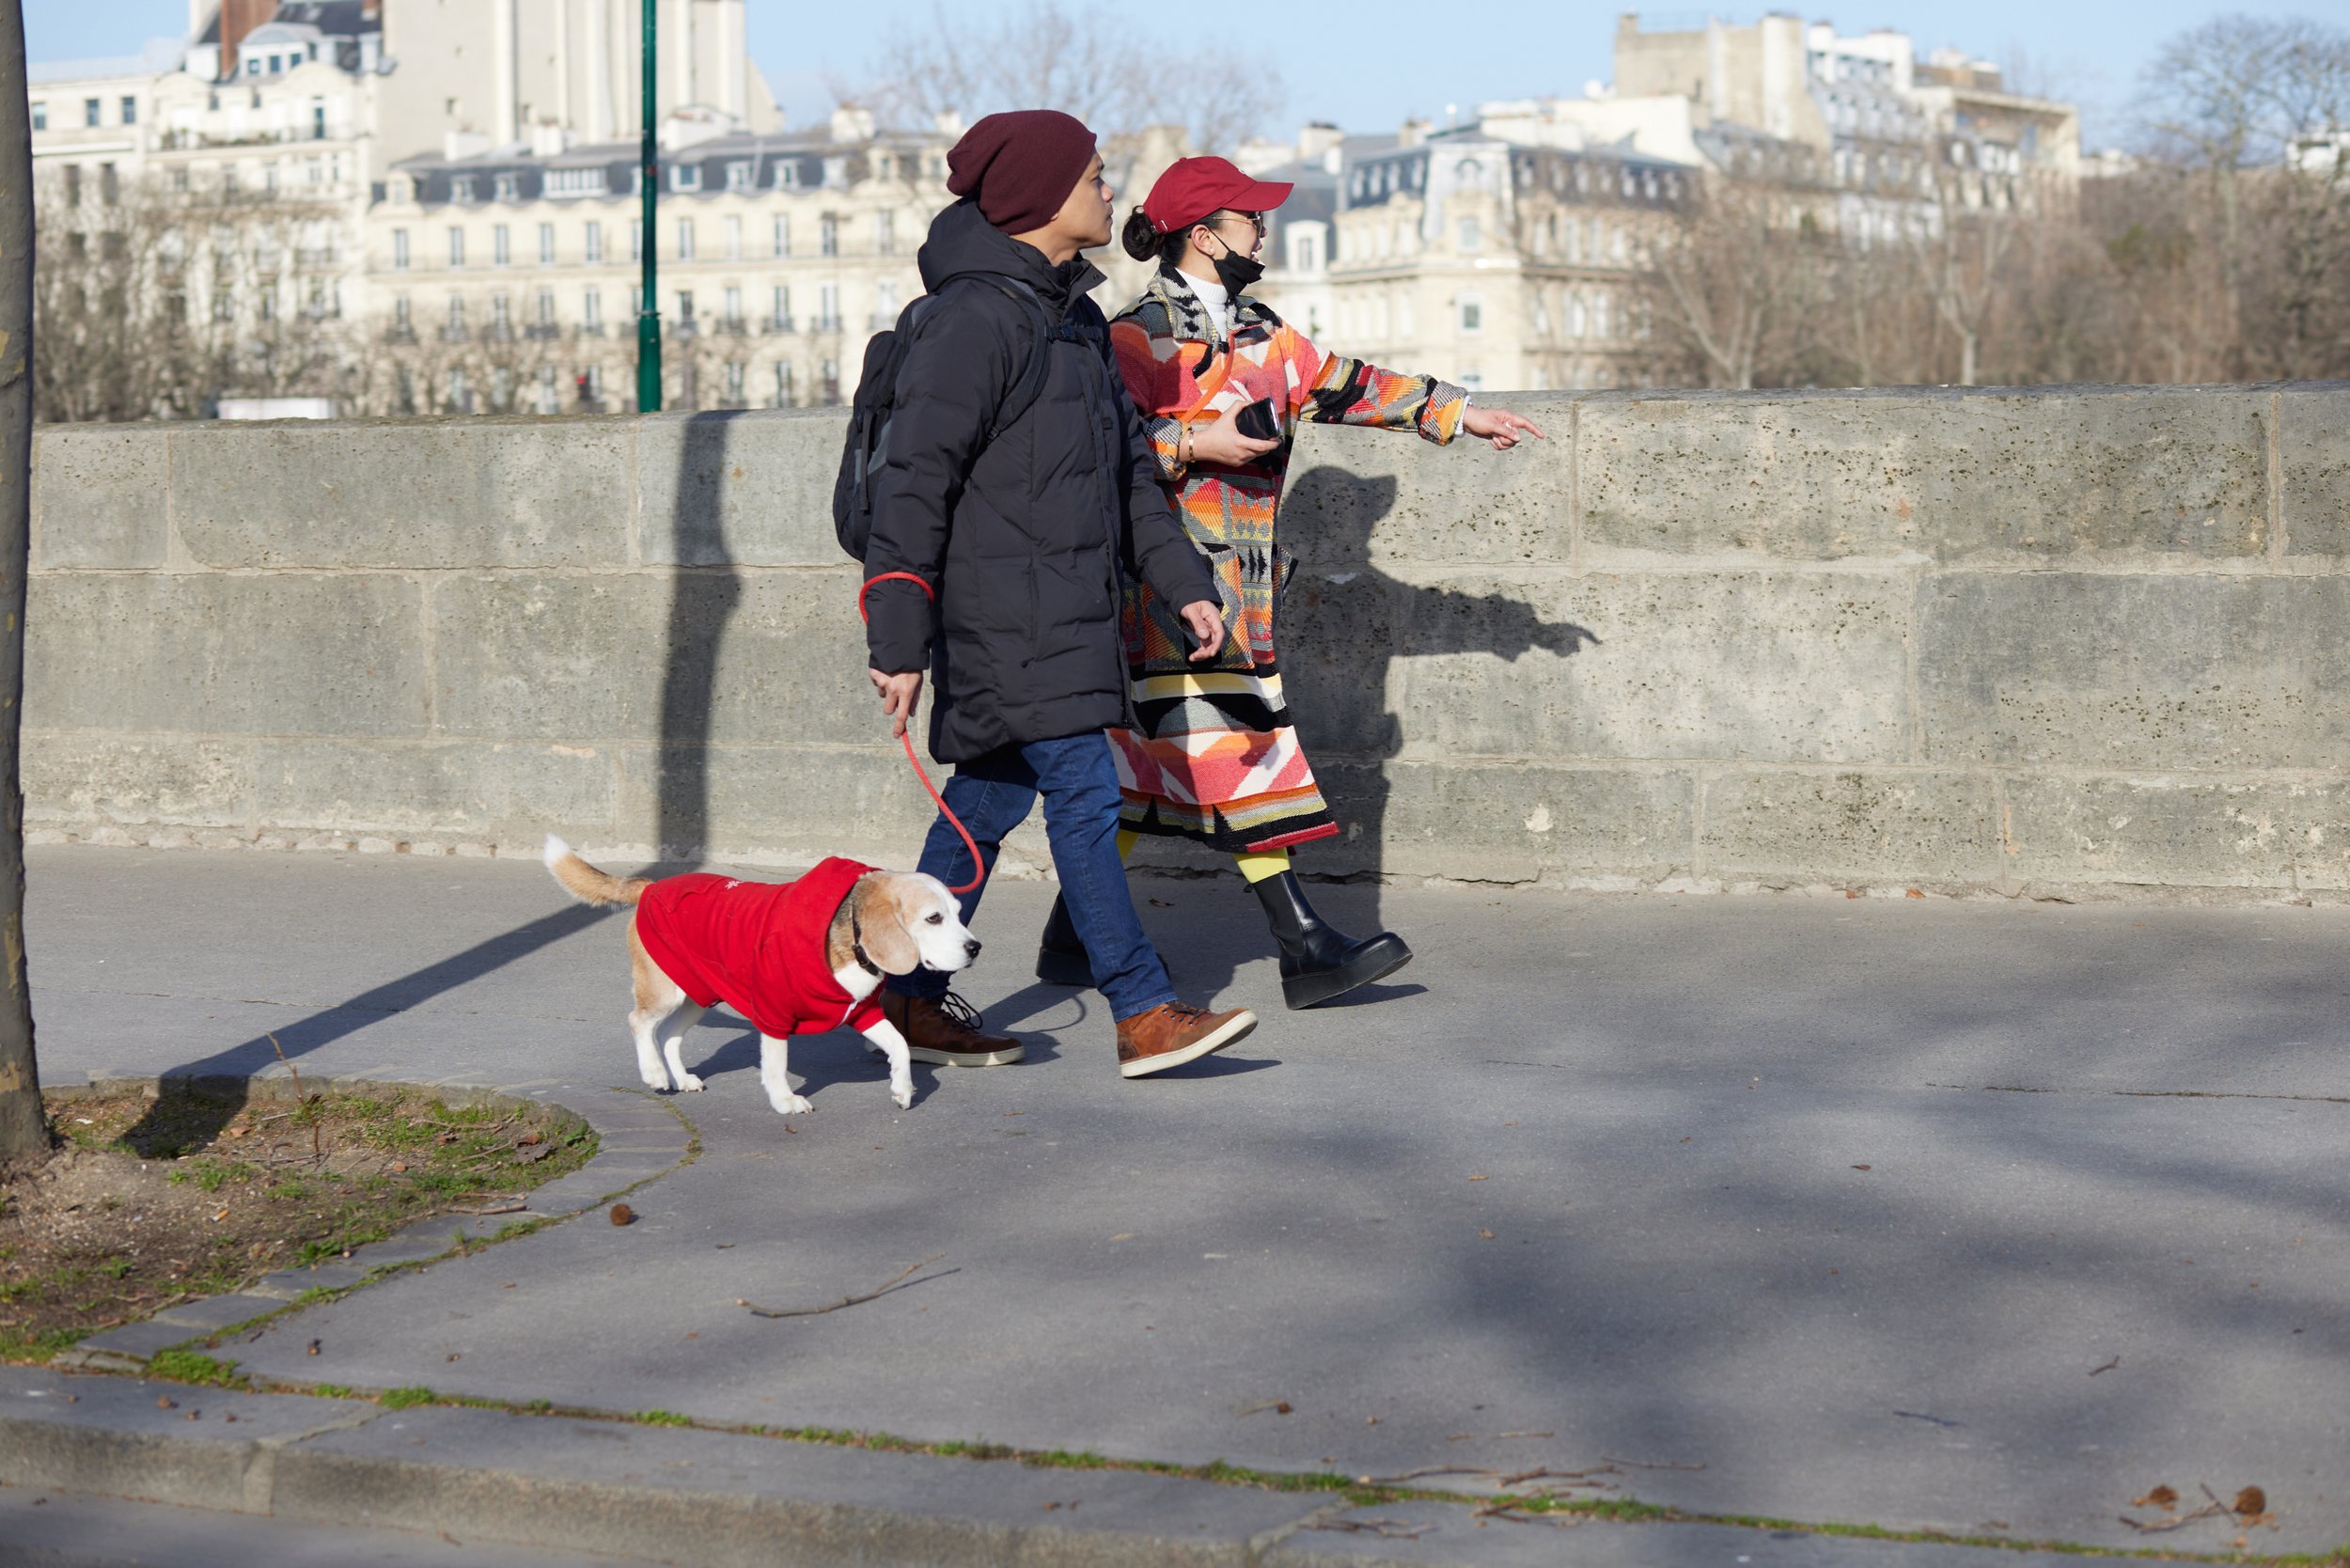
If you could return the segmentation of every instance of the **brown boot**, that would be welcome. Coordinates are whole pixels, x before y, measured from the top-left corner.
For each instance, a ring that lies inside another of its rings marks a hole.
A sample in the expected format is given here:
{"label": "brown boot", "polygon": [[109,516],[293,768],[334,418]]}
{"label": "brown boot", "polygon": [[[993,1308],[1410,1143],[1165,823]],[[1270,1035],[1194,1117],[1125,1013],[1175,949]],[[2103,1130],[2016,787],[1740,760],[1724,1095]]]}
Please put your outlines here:
{"label": "brown boot", "polygon": [[911,1059],[933,1064],[973,1067],[1015,1063],[1025,1059],[1025,1047],[1013,1038],[983,1034],[981,1014],[951,991],[936,998],[904,996],[885,990],[880,995],[884,1016],[907,1040]]}
{"label": "brown boot", "polygon": [[1217,1012],[1173,1001],[1118,1023],[1117,1033],[1120,1076],[1131,1078],[1152,1074],[1196,1060],[1248,1035],[1258,1024],[1254,1013],[1245,1009]]}

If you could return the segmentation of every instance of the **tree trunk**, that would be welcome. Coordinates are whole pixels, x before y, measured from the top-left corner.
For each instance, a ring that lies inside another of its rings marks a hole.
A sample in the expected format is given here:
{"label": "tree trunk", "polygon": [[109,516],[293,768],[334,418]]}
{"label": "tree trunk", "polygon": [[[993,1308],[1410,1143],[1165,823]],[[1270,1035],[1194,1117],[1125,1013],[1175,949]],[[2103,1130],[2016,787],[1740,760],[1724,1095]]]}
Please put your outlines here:
{"label": "tree trunk", "polygon": [[32,441],[33,196],[28,104],[22,89],[26,61],[21,0],[0,0],[0,84],[14,82],[21,87],[0,90],[0,1168],[27,1166],[47,1157],[49,1138],[39,1086],[23,927],[24,871],[19,747],[23,686],[24,619],[28,564]]}

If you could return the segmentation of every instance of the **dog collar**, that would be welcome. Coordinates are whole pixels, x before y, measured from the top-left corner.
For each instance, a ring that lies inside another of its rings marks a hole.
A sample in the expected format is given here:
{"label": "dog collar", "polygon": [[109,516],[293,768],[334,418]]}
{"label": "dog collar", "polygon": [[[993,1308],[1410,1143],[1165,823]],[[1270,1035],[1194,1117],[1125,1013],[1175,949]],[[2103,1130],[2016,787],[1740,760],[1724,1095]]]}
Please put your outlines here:
{"label": "dog collar", "polygon": [[863,946],[861,918],[853,908],[852,915],[853,955],[860,967],[877,980],[883,978],[884,972],[868,955]]}

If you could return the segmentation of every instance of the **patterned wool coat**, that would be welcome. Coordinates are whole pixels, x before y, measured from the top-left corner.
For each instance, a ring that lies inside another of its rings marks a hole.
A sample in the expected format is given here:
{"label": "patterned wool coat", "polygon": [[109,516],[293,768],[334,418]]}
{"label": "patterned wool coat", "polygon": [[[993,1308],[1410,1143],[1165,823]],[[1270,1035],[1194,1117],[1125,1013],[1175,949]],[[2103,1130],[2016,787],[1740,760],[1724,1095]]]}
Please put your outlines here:
{"label": "patterned wool coat", "polygon": [[[1142,585],[1128,585],[1124,629],[1138,729],[1111,731],[1123,795],[1122,825],[1138,832],[1192,838],[1229,852],[1270,851],[1335,835],[1339,829],[1302,751],[1284,698],[1276,637],[1277,613],[1296,558],[1277,535],[1277,519],[1297,424],[1314,422],[1413,431],[1440,445],[1453,439],[1468,403],[1465,391],[1430,377],[1404,376],[1318,349],[1266,306],[1244,295],[1238,299],[1229,345],[1218,342],[1205,309],[1180,272],[1169,266],[1111,326],[1113,348],[1184,528],[1206,556],[1224,609],[1229,639],[1214,660],[1193,665],[1179,616]],[[1271,397],[1281,414],[1281,446],[1244,467],[1180,462],[1182,423],[1211,424],[1228,410]]]}

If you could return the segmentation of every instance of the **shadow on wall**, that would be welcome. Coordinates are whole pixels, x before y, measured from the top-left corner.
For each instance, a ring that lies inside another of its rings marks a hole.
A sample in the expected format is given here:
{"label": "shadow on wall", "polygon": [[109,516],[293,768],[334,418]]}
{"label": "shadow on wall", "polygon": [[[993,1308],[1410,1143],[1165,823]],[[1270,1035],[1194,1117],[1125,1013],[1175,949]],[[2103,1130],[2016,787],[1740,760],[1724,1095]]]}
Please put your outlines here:
{"label": "shadow on wall", "polygon": [[727,627],[737,608],[744,589],[725,533],[721,497],[735,411],[695,414],[684,423],[669,521],[673,586],[666,639],[656,772],[655,857],[665,862],[701,863],[710,855],[709,760],[717,668]]}
{"label": "shadow on wall", "polygon": [[[1282,542],[1298,562],[1277,616],[1277,643],[1286,695],[1302,745],[1340,827],[1340,837],[1298,846],[1293,862],[1301,877],[1362,885],[1313,889],[1314,902],[1335,924],[1358,934],[1384,928],[1380,906],[1391,786],[1387,767],[1405,746],[1404,718],[1388,708],[1390,669],[1396,657],[1486,653],[1512,661],[1536,649],[1569,657],[1600,639],[1582,625],[1543,620],[1534,606],[1505,595],[1480,596],[1402,580],[1376,564],[1370,547],[1374,531],[1394,509],[1399,485],[1393,477],[1366,477],[1326,463],[1308,471],[1290,484],[1282,507]],[[1185,912],[1161,943],[1180,988],[1212,994],[1230,983],[1234,966],[1271,950],[1261,922],[1228,918],[1224,902],[1241,898],[1253,917],[1256,903],[1236,882],[1221,879],[1176,896]],[[1350,999],[1367,1001],[1396,994],[1397,986],[1372,986]]]}

